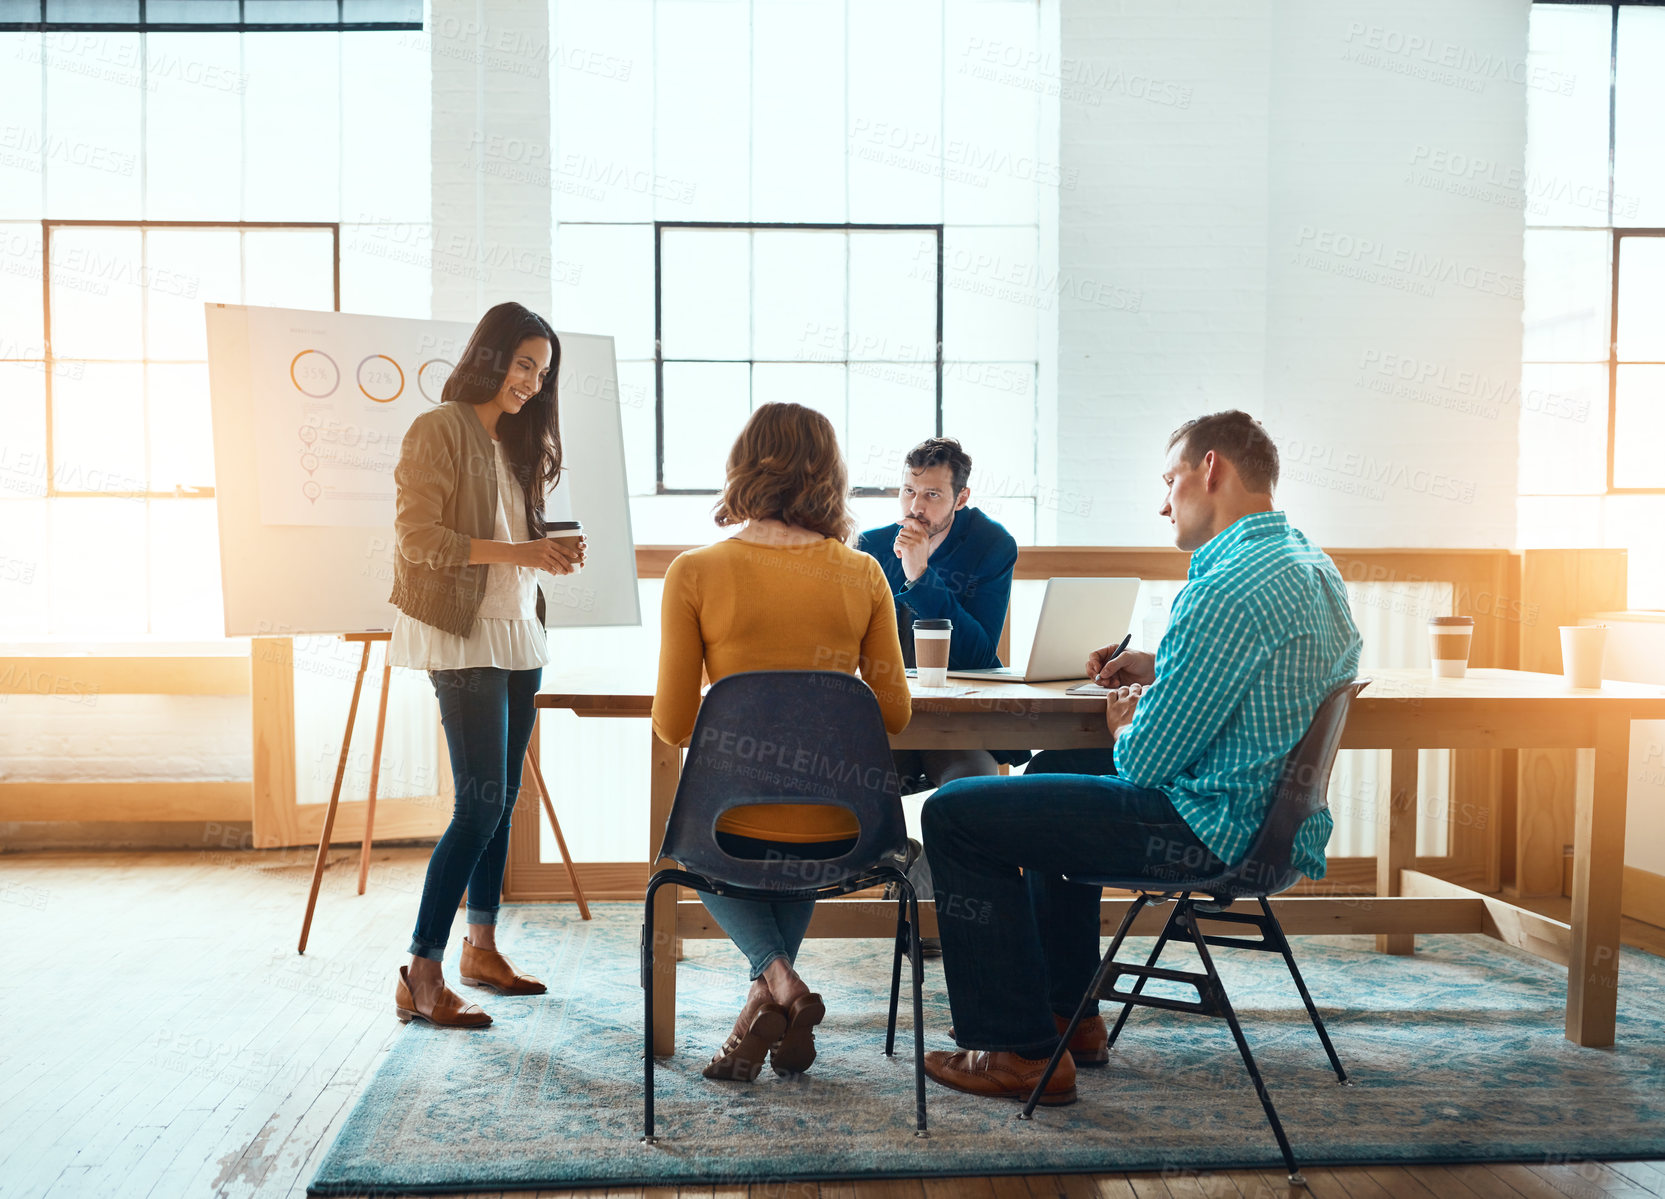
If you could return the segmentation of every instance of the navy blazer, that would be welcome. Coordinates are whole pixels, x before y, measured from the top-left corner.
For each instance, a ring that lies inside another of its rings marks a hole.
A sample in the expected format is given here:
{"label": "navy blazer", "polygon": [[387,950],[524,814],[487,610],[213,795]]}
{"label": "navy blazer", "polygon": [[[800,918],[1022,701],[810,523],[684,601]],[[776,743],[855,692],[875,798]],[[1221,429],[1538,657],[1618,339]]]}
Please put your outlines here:
{"label": "navy blazer", "polygon": [[[1017,553],[1017,543],[1002,525],[972,506],[959,510],[945,539],[931,554],[925,573],[908,586],[893,545],[899,526],[894,522],[862,533],[857,547],[875,558],[882,567],[899,608],[899,631],[905,647],[911,643],[911,619],[949,619],[953,622],[949,669],[974,669],[1000,665],[997,649],[1006,616]],[[910,619],[900,609],[912,609]]]}

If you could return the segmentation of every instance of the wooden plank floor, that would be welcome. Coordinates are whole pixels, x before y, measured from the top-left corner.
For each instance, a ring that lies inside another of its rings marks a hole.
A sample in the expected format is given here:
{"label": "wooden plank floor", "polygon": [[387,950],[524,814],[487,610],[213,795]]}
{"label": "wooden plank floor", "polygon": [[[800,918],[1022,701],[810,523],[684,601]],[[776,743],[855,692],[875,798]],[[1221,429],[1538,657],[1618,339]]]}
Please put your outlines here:
{"label": "wooden plank floor", "polygon": [[[0,1195],[121,1197],[300,1196],[363,1085],[401,1030],[391,1013],[391,989],[408,937],[429,851],[423,847],[376,851],[367,895],[356,897],[356,850],[333,855],[306,957],[294,953],[311,865],[311,851],[251,851],[210,845],[200,852],[0,855],[0,923],[14,954],[0,984]],[[494,1192],[494,1196],[568,1195],[780,1199],[1020,1199],[1257,1197],[1291,1193],[1280,1172],[1188,1172],[844,1183],[783,1182],[740,1188]],[[1665,1195],[1665,1162],[1547,1162],[1540,1164],[1306,1170],[1317,1199],[1570,1199]],[[1659,953],[1665,942],[1661,930],[1627,923],[1627,940]]]}

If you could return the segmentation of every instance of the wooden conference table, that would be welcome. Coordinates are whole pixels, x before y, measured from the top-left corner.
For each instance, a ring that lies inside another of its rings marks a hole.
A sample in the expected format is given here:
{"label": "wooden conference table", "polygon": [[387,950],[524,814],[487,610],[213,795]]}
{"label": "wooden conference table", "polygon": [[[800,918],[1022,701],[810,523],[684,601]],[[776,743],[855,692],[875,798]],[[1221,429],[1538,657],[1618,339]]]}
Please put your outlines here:
{"label": "wooden conference table", "polygon": [[[1284,897],[1273,902],[1289,934],[1375,933],[1382,952],[1411,954],[1416,933],[1484,933],[1568,968],[1565,1036],[1583,1046],[1607,1046],[1614,1042],[1631,720],[1665,718],[1665,688],[1609,681],[1600,690],[1570,690],[1561,676],[1496,669],[1473,669],[1464,680],[1433,679],[1425,668],[1368,671],[1374,682],[1353,703],[1341,747],[1391,750],[1390,804],[1378,806],[1377,897]],[[1579,798],[1575,826],[1573,894],[1570,926],[1413,869],[1416,842],[1418,750],[1431,749],[1594,749],[1594,788]],[[915,688],[911,724],[891,742],[899,748],[1026,747],[1036,750],[1109,745],[1102,698],[1067,696],[1065,683],[1035,685],[962,682],[937,692]],[[675,938],[723,936],[696,897],[682,898],[669,886],[660,892],[654,919],[656,953],[654,1047],[659,1056],[675,1052]],[[653,684],[621,690],[616,674],[605,678],[551,677],[536,702],[540,708],[569,709],[581,717],[648,717]],[[808,936],[894,938],[894,904],[853,897],[820,903]],[[682,752],[650,734],[652,761],[648,858],[655,854],[676,790]],[[1121,919],[1129,899],[1105,898],[1100,919],[1107,932]],[[1136,935],[1156,935],[1162,916],[1152,910],[1133,929]],[[935,934],[934,904],[921,904],[922,932]]]}

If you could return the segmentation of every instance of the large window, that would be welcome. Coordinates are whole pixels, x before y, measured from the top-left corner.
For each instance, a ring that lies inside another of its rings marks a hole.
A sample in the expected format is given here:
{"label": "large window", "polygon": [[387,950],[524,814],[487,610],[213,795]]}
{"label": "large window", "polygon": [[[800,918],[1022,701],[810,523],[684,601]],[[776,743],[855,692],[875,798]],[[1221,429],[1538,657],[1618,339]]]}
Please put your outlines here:
{"label": "large window", "polygon": [[136,499],[214,495],[204,302],[326,309],[336,308],[337,226],[42,223],[42,261],[46,301],[43,358],[3,364],[14,370],[38,373],[42,383],[42,476],[35,481],[39,494],[51,497],[118,495]]}
{"label": "large window", "polygon": [[1665,230],[1635,231],[1615,231],[1613,273],[1615,280],[1613,307],[1616,334],[1612,342],[1610,367],[1613,418],[1609,423],[1609,492],[1665,495],[1665,388]]}
{"label": "large window", "polygon": [[1630,546],[1631,603],[1665,607],[1665,565],[1657,551],[1657,529],[1665,508],[1665,466],[1656,451],[1665,435],[1665,211],[1665,141],[1659,137],[1659,115],[1665,108],[1665,8],[1636,5],[1533,4],[1529,52],[1538,78],[1557,80],[1555,87],[1528,87],[1526,172],[1515,191],[1525,215],[1525,315],[1521,395],[1520,538],[1522,545]]}
{"label": "large window", "polygon": [[941,226],[763,225],[658,224],[655,340],[660,348],[658,383],[658,492],[714,493],[721,488],[727,450],[751,409],[770,401],[798,402],[828,415],[846,449],[857,494],[893,493],[898,466],[910,446],[943,431],[943,373],[939,356],[943,318]]}
{"label": "large window", "polygon": [[[425,35],[409,33],[136,32],[107,30],[0,34],[0,523],[0,639],[218,637],[222,628],[202,304],[225,302],[430,316],[429,51]],[[151,0],[145,11],[154,19],[169,6]]]}
{"label": "large window", "polygon": [[[559,274],[553,303],[558,327],[612,332],[619,357],[628,469],[639,541],[689,542],[710,538],[709,496],[665,494],[710,489],[738,423],[764,398],[794,398],[826,407],[836,417],[858,488],[894,489],[906,446],[936,431],[936,372],[941,369],[941,426],[974,456],[973,500],[1006,522],[1021,542],[1035,540],[1039,421],[1054,383],[1042,349],[1057,318],[1056,209],[1067,178],[1056,161],[1060,62],[1044,49],[1038,0],[918,5],[869,0],[767,3],[760,0],[552,0],[552,146],[482,147],[483,154],[549,164]],[[664,441],[658,425],[655,286],[663,299]],[[858,515],[876,524],[890,515],[894,500],[857,500]],[[936,287],[942,290],[940,369],[931,327]],[[763,231],[779,224],[826,228]],[[870,226],[920,226],[885,233]]]}

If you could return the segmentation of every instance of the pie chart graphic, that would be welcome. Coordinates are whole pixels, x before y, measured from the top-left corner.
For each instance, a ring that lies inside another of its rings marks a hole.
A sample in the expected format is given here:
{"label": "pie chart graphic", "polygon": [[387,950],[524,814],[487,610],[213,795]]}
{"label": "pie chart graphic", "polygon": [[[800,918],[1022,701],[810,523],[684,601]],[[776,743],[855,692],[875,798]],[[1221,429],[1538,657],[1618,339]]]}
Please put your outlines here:
{"label": "pie chart graphic", "polygon": [[340,370],[332,358],[321,350],[303,349],[292,358],[289,370],[291,381],[298,391],[310,398],[326,398],[335,392],[340,382]]}
{"label": "pie chart graphic", "polygon": [[382,354],[372,354],[362,360],[356,371],[359,388],[366,397],[377,403],[390,403],[398,398],[405,386],[405,377],[402,369],[392,358]]}
{"label": "pie chart graphic", "polygon": [[444,386],[454,368],[454,364],[447,360],[435,358],[423,362],[417,370],[416,379],[419,391],[431,404],[438,405],[442,400]]}

